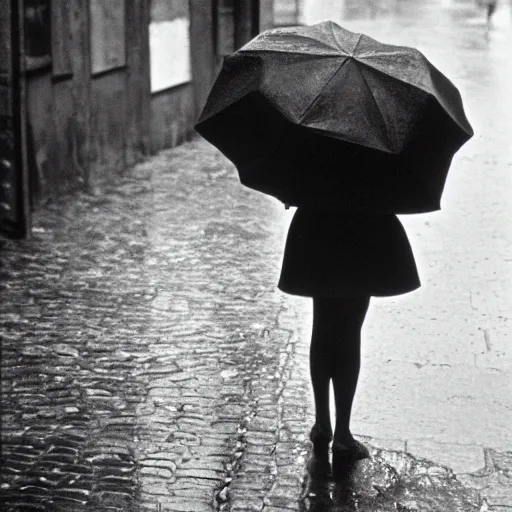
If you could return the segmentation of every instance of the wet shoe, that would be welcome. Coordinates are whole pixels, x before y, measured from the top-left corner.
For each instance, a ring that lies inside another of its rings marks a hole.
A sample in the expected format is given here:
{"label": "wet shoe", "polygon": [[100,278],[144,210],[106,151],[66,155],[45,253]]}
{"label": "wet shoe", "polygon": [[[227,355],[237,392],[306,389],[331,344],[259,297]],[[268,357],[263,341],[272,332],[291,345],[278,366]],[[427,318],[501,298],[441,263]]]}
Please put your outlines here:
{"label": "wet shoe", "polygon": [[352,467],[356,462],[370,457],[369,450],[360,442],[354,439],[349,442],[350,443],[345,444],[334,442],[332,448],[332,471],[334,476],[344,474],[348,468]]}
{"label": "wet shoe", "polygon": [[313,448],[313,454],[318,457],[319,456],[328,456],[329,446],[332,440],[332,434],[321,431],[317,425],[315,424],[311,430],[310,435],[310,440],[312,444]]}

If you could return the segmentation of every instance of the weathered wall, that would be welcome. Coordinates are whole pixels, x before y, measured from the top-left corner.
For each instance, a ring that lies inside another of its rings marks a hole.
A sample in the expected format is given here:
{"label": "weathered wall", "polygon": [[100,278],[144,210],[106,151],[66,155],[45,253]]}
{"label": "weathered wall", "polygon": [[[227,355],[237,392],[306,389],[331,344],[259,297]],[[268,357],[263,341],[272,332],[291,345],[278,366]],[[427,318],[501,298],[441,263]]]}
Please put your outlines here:
{"label": "weathered wall", "polygon": [[127,114],[126,139],[127,139],[125,161],[127,165],[131,165],[140,159],[141,155],[148,154],[150,147],[149,103],[150,99],[149,63],[148,55],[149,51],[149,12],[147,0],[130,0],[127,15],[127,25],[130,29],[127,34],[127,45],[129,49],[127,56],[127,100],[129,107]]}
{"label": "weathered wall", "polygon": [[32,143],[36,166],[31,185],[36,191],[39,199],[51,198],[65,191],[86,187],[89,182],[89,128],[90,76],[88,66],[88,57],[87,16],[84,15],[87,4],[86,0],[53,0],[52,19],[52,42],[53,62],[45,68],[27,72],[27,120],[30,125],[31,137],[28,141]]}
{"label": "weathered wall", "polygon": [[[32,187],[39,199],[45,200],[76,189],[100,191],[104,183],[116,177],[145,154],[176,145],[189,138],[209,92],[222,55],[231,51],[271,24],[272,0],[239,0],[189,0],[190,14],[190,54],[191,80],[151,93],[150,52],[150,0],[125,0],[126,37],[125,60],[117,67],[92,74],[91,63],[105,45],[90,35],[93,26],[89,0],[52,0],[51,23],[52,61],[42,68],[30,71],[27,77],[27,118],[35,165]],[[10,4],[9,0],[0,0],[3,19],[7,12],[3,5]],[[183,3],[173,4],[180,12],[184,10]],[[177,48],[169,48],[169,59],[174,51],[183,51]],[[96,9],[105,9],[105,4],[95,3]]]}
{"label": "weathered wall", "polygon": [[274,2],[278,0],[260,0],[259,10],[259,18],[260,32],[271,28],[274,26]]}
{"label": "weathered wall", "polygon": [[162,149],[176,146],[186,140],[191,133],[193,125],[195,121],[195,109],[193,88],[190,83],[179,86],[167,91],[153,95],[151,102],[151,151],[156,152]]}
{"label": "weathered wall", "polygon": [[12,34],[11,25],[11,0],[0,0],[0,225],[2,232],[11,232],[16,229],[19,218],[19,203],[16,191],[19,185],[19,171],[15,157],[15,123],[13,107],[13,51],[11,38]]}
{"label": "weathered wall", "polygon": [[49,67],[29,73],[27,77],[28,99],[28,121],[32,129],[37,166],[37,183],[32,184],[41,199],[46,199],[74,189],[98,190],[104,182],[115,177],[149,150],[149,85],[147,0],[131,0],[126,2],[126,65],[92,76],[90,65],[91,58],[89,2],[85,0],[52,0],[52,44],[53,62]]}
{"label": "weathered wall", "polygon": [[193,83],[195,100],[195,118],[197,118],[203,107],[210,90],[215,71],[215,62],[216,58],[215,49],[214,16],[212,0],[190,0],[191,40],[192,44],[191,49],[192,67],[194,79]]}
{"label": "weathered wall", "polygon": [[125,69],[120,69],[92,79],[91,87],[90,124],[90,133],[91,183],[95,187],[122,173],[125,166],[125,154],[127,114],[129,107],[127,103],[127,94],[126,73]]}
{"label": "weathered wall", "polygon": [[301,0],[274,0],[273,12],[274,20],[274,24],[277,26],[284,26],[295,25],[299,23],[300,14],[301,10]]}
{"label": "weathered wall", "polygon": [[52,109],[53,103],[53,89],[50,72],[46,71],[27,76],[27,119],[30,133],[28,150],[34,155],[36,167],[31,185],[37,192],[38,198],[45,197],[51,195],[50,184],[53,184],[54,192],[66,187],[65,178],[59,179],[59,169],[62,161],[67,161],[66,154],[61,154],[59,160],[57,147],[59,138],[53,131],[53,124],[54,114]]}
{"label": "weathered wall", "polygon": [[151,102],[151,150],[154,152],[166,147],[170,147],[180,143],[188,137],[203,107],[223,56],[234,51],[252,38],[261,30],[269,28],[273,25],[273,0],[190,0],[190,19],[192,82],[175,87],[152,95]]}
{"label": "weathered wall", "polygon": [[52,88],[53,102],[52,107],[53,123],[48,125],[52,127],[52,142],[50,151],[52,175],[48,185],[46,195],[56,195],[63,189],[86,188],[89,184],[90,171],[89,166],[89,154],[90,82],[89,63],[88,18],[85,14],[88,0],[53,0],[52,20],[53,34],[53,69]]}

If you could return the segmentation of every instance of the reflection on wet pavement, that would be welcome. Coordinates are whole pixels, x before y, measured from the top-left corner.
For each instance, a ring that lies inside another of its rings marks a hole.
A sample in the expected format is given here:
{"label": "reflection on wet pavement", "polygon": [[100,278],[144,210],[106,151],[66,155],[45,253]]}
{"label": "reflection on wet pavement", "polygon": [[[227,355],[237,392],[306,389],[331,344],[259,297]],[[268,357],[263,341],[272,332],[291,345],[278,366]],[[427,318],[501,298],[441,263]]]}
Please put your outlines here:
{"label": "reflection on wet pavement", "polygon": [[418,460],[405,453],[373,450],[372,458],[349,466],[332,481],[316,477],[308,476],[304,479],[302,512],[373,512],[377,511],[388,512],[399,510],[403,512],[424,511],[440,511],[444,510],[469,512],[481,510],[480,497],[476,491],[465,488],[457,480],[451,471],[444,467],[433,465],[425,461]]}

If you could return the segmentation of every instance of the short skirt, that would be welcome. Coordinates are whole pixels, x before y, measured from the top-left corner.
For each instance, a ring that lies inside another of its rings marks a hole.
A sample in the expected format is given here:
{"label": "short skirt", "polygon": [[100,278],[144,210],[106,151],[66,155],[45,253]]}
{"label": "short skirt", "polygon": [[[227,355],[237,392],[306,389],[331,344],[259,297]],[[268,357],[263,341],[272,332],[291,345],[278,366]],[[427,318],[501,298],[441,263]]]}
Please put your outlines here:
{"label": "short skirt", "polygon": [[285,293],[296,295],[314,297],[389,296],[398,295],[415,290],[421,285],[413,253],[403,226],[395,215],[376,215],[314,210],[298,208],[292,220],[286,242],[278,288]]}

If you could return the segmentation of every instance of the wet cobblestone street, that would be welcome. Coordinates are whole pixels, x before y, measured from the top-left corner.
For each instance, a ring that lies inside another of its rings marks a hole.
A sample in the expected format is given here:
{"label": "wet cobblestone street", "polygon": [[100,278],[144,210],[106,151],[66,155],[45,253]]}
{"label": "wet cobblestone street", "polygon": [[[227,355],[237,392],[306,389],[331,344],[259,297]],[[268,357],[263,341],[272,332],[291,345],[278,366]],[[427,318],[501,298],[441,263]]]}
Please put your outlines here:
{"label": "wet cobblestone street", "polygon": [[[444,45],[458,49],[444,57],[469,97],[467,102],[477,133],[468,150],[457,156],[445,197],[448,207],[432,217],[413,216],[404,223],[426,280],[418,294],[373,304],[366,332],[362,379],[354,415],[357,434],[371,447],[372,457],[339,483],[317,481],[306,474],[313,411],[308,369],[311,305],[307,299],[283,295],[276,287],[290,213],[274,200],[241,186],[235,169],[214,148],[199,138],[140,163],[99,194],[64,197],[38,209],[30,241],[0,241],[0,317],[2,398],[0,497],[5,512],[281,512],[285,511],[388,512],[512,512],[512,447],[508,447],[510,408],[509,379],[511,368],[506,284],[512,276],[504,260],[512,242],[504,227],[510,220],[510,94],[509,83],[495,69],[510,66],[504,51],[509,32],[496,30],[489,52],[468,2],[459,2],[472,25],[450,33],[455,2],[427,0],[418,18],[405,14],[401,26],[406,36],[438,51]],[[433,4],[443,5],[442,38],[416,28]],[[394,21],[363,20],[361,27],[376,28],[385,36],[396,37]],[[469,299],[456,289],[472,282]],[[458,420],[465,428],[456,440]],[[451,402],[442,398],[448,386]]]}
{"label": "wet cobblestone street", "polygon": [[[136,497],[151,511],[163,496],[165,506],[174,510],[173,500],[188,502],[187,509],[200,510],[213,502],[212,488],[230,472],[224,465],[229,452],[236,462],[237,439],[256,410],[252,389],[259,373],[270,401],[290,349],[290,334],[276,327],[279,298],[270,284],[278,262],[269,252],[277,243],[272,244],[272,214],[266,224],[256,224],[258,208],[273,209],[267,199],[240,197],[240,188],[233,174],[229,180],[218,156],[204,146],[188,145],[162,158],[158,174],[154,160],[142,166],[107,195],[52,206],[42,215],[32,241],[3,248],[3,293],[10,303],[10,313],[4,318],[3,375],[4,409],[3,428],[6,483],[11,499],[45,509],[50,504],[68,503],[60,509],[68,511],[71,504],[89,503],[94,511],[108,504],[133,509]],[[231,217],[233,213],[248,220],[239,223]],[[266,344],[265,358],[256,348]],[[222,190],[223,201],[211,200]]]}
{"label": "wet cobblestone street", "polygon": [[[30,242],[6,242],[2,248],[3,342],[2,352],[3,420],[2,491],[8,511],[42,510],[75,511],[89,510],[178,511],[225,510],[242,511],[312,510],[332,491],[304,477],[312,410],[307,370],[308,334],[298,319],[309,303],[281,295],[275,288],[286,220],[279,206],[270,199],[241,188],[233,168],[207,144],[197,140],[141,164],[104,195],[59,202],[43,210]],[[395,499],[413,506],[425,498],[430,510],[440,510],[453,500],[450,510],[479,510],[480,496],[457,481],[450,470],[412,458],[397,443],[368,440],[376,446],[372,463],[362,467],[355,481],[362,500],[358,510],[395,510]],[[345,487],[337,491],[344,498]]]}

